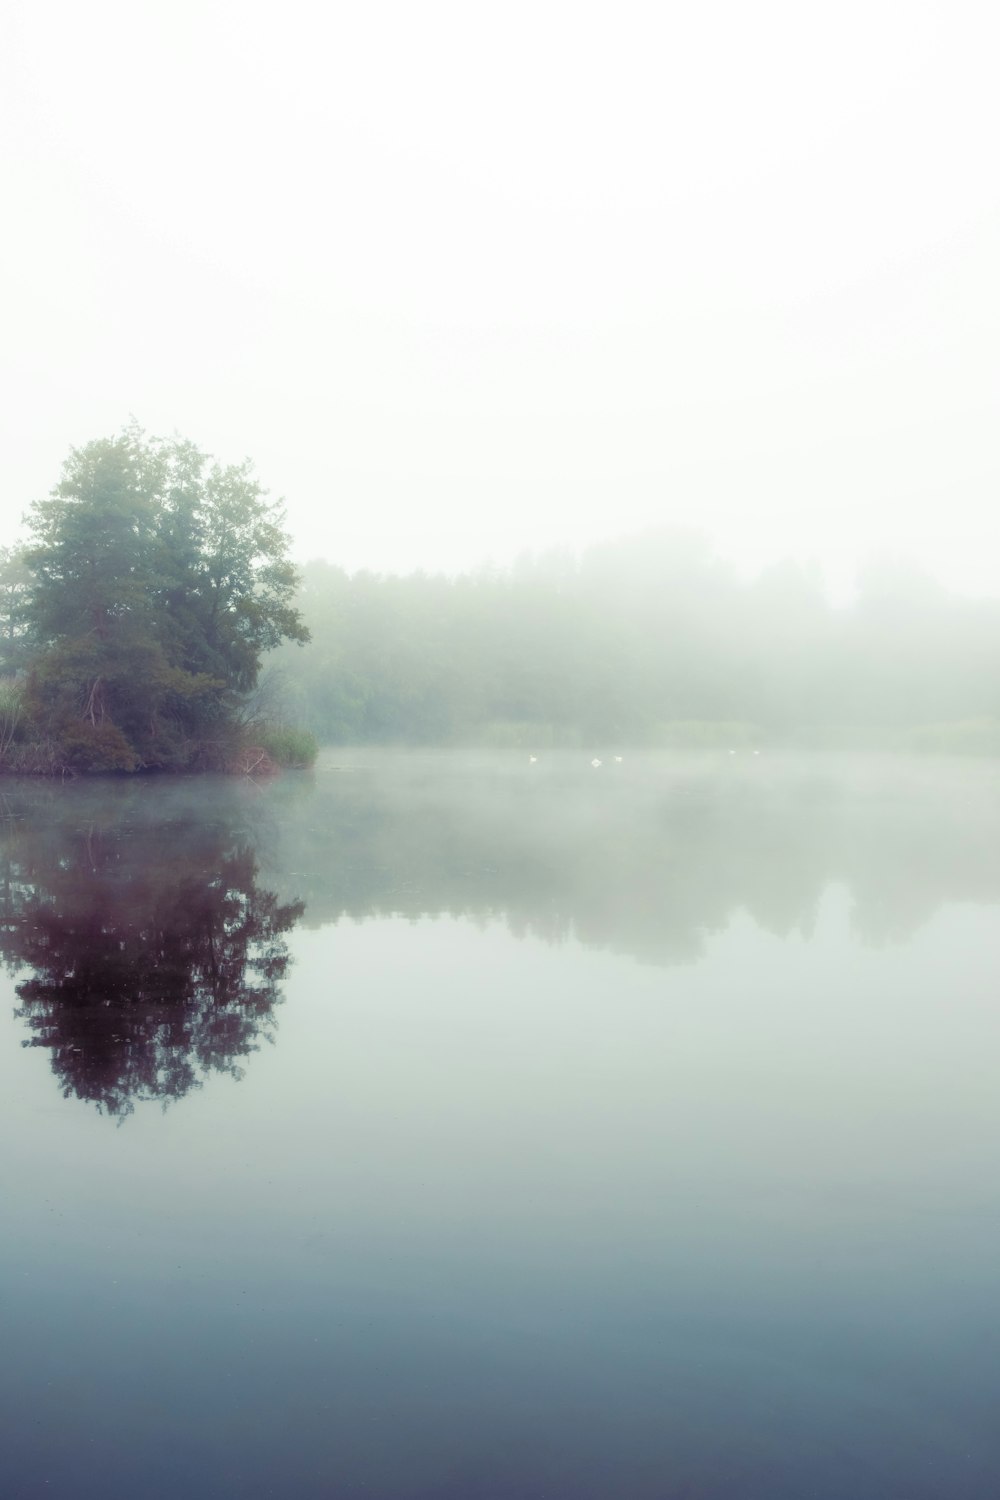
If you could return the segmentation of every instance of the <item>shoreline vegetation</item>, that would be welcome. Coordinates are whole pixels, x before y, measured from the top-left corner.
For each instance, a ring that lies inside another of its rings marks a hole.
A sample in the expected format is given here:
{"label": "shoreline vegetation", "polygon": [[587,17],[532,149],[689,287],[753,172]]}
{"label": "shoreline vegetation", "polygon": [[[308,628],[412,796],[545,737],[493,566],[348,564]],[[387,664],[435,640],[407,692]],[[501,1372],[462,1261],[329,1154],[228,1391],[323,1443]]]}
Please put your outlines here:
{"label": "shoreline vegetation", "polygon": [[313,764],[320,745],[461,747],[530,752],[608,747],[671,751],[852,750],[1000,757],[1000,600],[954,597],[924,574],[885,560],[863,571],[850,604],[830,604],[819,568],[786,561],[747,581],[724,563],[702,537],[678,531],[656,533],[457,576],[352,574],[325,561],[293,566],[281,504],[268,499],[248,461],[224,468],[183,438],[152,439],[133,423],[116,436],[72,450],[56,488],[28,510],[25,545],[0,553],[0,773],[47,775],[219,772],[254,775]]}
{"label": "shoreline vegetation", "polygon": [[1000,721],[991,719],[913,725],[899,729],[853,725],[830,726],[821,733],[814,730],[790,731],[779,736],[765,733],[758,724],[721,721],[679,721],[658,726],[641,739],[588,739],[577,733],[567,733],[550,724],[490,723],[474,734],[447,741],[380,740],[321,742],[310,731],[280,723],[257,724],[240,736],[200,746],[197,763],[183,767],[73,765],[55,744],[31,738],[31,726],[22,718],[19,706],[20,684],[0,682],[0,776],[45,776],[174,774],[187,775],[208,772],[259,778],[287,770],[312,769],[321,750],[380,749],[444,749],[534,753],[576,751],[583,753],[618,751],[690,755],[747,754],[765,751],[809,754],[854,753],[1000,759]]}
{"label": "shoreline vegetation", "polygon": [[818,568],[788,561],[745,579],[718,557],[704,538],[667,531],[603,544],[576,556],[555,553],[458,576],[350,574],[324,561],[305,565],[296,601],[312,640],[306,652],[283,645],[268,657],[288,719],[310,730],[321,744],[455,746],[521,750],[638,748],[686,751],[752,748],[873,750],[971,756],[1000,756],[1000,600],[953,596],[928,576],[887,560],[863,570],[850,601],[831,603]]}
{"label": "shoreline vegetation", "polygon": [[231,731],[215,742],[201,742],[190,765],[165,767],[139,764],[96,765],[92,742],[87,742],[87,764],[75,764],[65,742],[54,738],[41,738],[24,709],[25,686],[19,681],[0,682],[0,776],[46,776],[168,774],[188,775],[197,772],[220,772],[224,774],[262,777],[287,769],[305,769],[313,766],[320,747],[314,736],[307,731],[279,723],[254,723]]}
{"label": "shoreline vegetation", "polygon": [[310,763],[317,750],[310,734],[290,728],[264,702],[259,685],[262,656],[285,640],[303,644],[310,638],[293,600],[299,576],[290,561],[282,507],[268,499],[248,462],[224,468],[183,438],[151,439],[134,422],[116,436],[72,450],[56,488],[27,512],[27,545],[0,558],[0,769],[9,773],[45,775],[217,771],[248,774]]}

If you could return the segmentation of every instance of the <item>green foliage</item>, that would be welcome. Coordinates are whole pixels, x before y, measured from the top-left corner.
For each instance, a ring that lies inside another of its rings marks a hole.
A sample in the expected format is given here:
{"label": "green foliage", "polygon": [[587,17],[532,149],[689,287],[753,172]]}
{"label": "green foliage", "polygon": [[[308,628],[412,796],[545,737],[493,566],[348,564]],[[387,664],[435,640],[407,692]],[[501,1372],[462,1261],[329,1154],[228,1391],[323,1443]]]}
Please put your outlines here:
{"label": "green foliage", "polygon": [[30,575],[22,552],[9,548],[0,548],[0,671],[13,672],[23,665],[27,628],[26,612]]}
{"label": "green foliage", "polygon": [[19,741],[23,740],[26,723],[22,690],[15,680],[0,682],[0,768],[8,763],[12,751]]}
{"label": "green foliage", "polygon": [[134,771],[139,764],[138,758],[122,731],[109,720],[95,723],[83,720],[65,724],[58,741],[62,762],[68,770],[84,772],[121,770]]}
{"label": "green foliage", "polygon": [[314,764],[319,748],[317,740],[311,732],[291,726],[271,724],[255,727],[252,732],[253,743],[266,751],[276,765],[289,768],[308,768]]}
{"label": "green foliage", "polygon": [[1000,718],[982,718],[955,722],[919,725],[908,731],[904,737],[902,747],[925,753],[953,755],[990,756],[1000,755]]}
{"label": "green foliage", "polygon": [[947,749],[990,745],[987,725],[1000,719],[1000,601],[953,598],[918,576],[887,567],[867,572],[851,607],[832,607],[816,569],[788,563],[770,568],[749,583],[724,566],[698,538],[666,533],[595,547],[578,560],[558,555],[460,577],[350,575],[324,562],[305,567],[298,602],[314,642],[308,654],[281,650],[289,710],[323,742],[482,744],[526,748],[622,744],[709,749],[768,743],[883,745],[895,749],[908,742]]}
{"label": "green foliage", "polygon": [[[239,740],[239,702],[256,684],[262,654],[284,639],[303,641],[309,638],[292,600],[297,576],[288,558],[281,508],[269,502],[247,463],[223,469],[183,439],[152,440],[133,424],[115,438],[99,440],[71,453],[61,481],[48,498],[35,502],[27,520],[32,538],[18,561],[29,579],[12,630],[23,634],[27,685],[24,701],[39,746],[50,747],[56,764],[71,770],[183,769],[206,762],[206,747]],[[16,588],[15,564],[8,560]]]}

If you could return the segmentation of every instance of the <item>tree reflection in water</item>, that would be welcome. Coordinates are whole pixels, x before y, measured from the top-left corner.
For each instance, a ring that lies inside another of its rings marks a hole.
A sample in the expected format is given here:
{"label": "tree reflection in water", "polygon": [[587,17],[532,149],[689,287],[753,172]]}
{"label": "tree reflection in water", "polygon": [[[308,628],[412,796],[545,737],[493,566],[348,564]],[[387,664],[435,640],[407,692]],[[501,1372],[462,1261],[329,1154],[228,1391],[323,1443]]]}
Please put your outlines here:
{"label": "tree reflection in water", "polygon": [[272,789],[288,875],[276,869],[276,884],[307,900],[307,926],[398,915],[412,918],[442,915],[504,921],[513,934],[557,944],[569,940],[661,967],[699,963],[741,912],[775,937],[808,939],[816,928],[826,891],[836,883],[849,895],[848,921],[857,939],[872,946],[906,942],[947,902],[1000,902],[1000,785],[995,764],[884,756],[680,756],[632,753],[618,764],[605,751],[603,767],[592,769],[589,753],[551,752],[531,764],[527,755],[355,752],[350,773],[334,774],[332,753],[309,780],[283,779]]}
{"label": "tree reflection in water", "polygon": [[55,785],[0,783],[0,953],[18,975],[19,1014],[30,1029],[30,1045],[48,1047],[63,1088],[120,1117],[139,1099],[178,1099],[212,1070],[238,1075],[246,1055],[271,1034],[289,953],[284,938],[306,908],[310,928],[368,919],[453,917],[504,922],[512,933],[555,943],[571,940],[658,966],[698,963],[741,912],[772,935],[809,940],[833,882],[848,894],[846,920],[861,943],[904,943],[947,902],[1000,902],[1000,796],[995,767],[888,758],[630,756],[593,769],[589,757],[568,752],[540,757],[452,752],[397,755],[371,751],[323,756],[314,774],[282,777],[260,790],[226,777]]}
{"label": "tree reflection in water", "polygon": [[213,1071],[241,1078],[244,1059],[274,1034],[274,1013],[290,958],[285,936],[305,909],[300,901],[282,901],[259,885],[255,829],[227,791],[209,822],[203,808],[175,807],[150,788],[145,803],[137,796],[72,788],[60,799],[30,792],[8,804],[0,839],[0,950],[11,973],[34,972],[17,985],[18,1011],[32,1033],[23,1045],[48,1048],[65,1097],[76,1095],[121,1120],[139,1100],[179,1100]]}

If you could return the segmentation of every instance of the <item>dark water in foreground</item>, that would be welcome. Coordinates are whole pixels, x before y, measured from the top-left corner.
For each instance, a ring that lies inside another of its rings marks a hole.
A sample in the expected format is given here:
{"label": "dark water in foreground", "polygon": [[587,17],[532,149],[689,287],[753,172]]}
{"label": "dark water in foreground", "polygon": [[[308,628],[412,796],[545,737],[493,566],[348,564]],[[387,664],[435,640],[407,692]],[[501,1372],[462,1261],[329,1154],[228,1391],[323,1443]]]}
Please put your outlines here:
{"label": "dark water in foreground", "polygon": [[167,1497],[634,1500],[977,1500],[1000,1493],[1000,996],[1000,775],[992,767],[721,758],[695,761],[416,757],[401,761],[342,755],[263,787],[219,781],[0,786],[0,950],[10,969],[0,1019],[0,1492],[11,1500]]}

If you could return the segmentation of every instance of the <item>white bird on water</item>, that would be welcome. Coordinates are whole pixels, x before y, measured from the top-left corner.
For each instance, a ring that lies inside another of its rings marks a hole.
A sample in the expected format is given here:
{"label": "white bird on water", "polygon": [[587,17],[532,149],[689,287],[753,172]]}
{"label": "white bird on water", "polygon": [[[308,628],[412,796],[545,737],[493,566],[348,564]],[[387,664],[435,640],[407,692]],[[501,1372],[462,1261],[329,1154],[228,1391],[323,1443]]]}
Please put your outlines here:
{"label": "white bird on water", "polygon": [[529,764],[533,764],[537,763],[537,757],[534,755],[529,755]]}
{"label": "white bird on water", "polygon": [[590,765],[594,768],[598,768],[602,765],[602,761],[597,758],[593,758]]}

